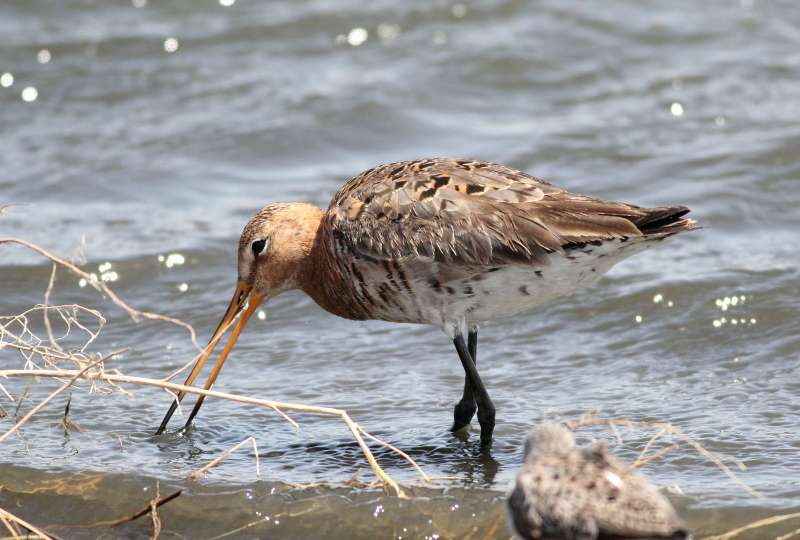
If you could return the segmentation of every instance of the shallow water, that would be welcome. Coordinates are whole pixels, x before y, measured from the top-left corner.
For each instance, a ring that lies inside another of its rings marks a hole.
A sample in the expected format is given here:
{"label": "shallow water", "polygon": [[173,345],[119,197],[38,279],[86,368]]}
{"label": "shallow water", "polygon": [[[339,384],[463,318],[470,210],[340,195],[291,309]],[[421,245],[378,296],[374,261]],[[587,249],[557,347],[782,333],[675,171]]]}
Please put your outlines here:
{"label": "shallow water", "polygon": [[[323,206],[350,175],[381,162],[437,155],[476,157],[515,166],[578,192],[647,205],[687,204],[704,227],[618,265],[598,286],[530,315],[481,327],[478,365],[499,412],[492,455],[479,454],[475,429],[467,439],[447,432],[463,373],[448,339],[434,328],[336,320],[297,292],[277,298],[249,325],[214,388],[235,393],[344,408],[366,429],[406,450],[430,475],[456,477],[406,503],[342,485],[360,468],[363,480],[372,479],[365,462],[341,421],[299,414],[300,432],[274,414],[247,405],[209,400],[189,433],[151,437],[170,400],[163,392],[135,388],[133,398],[73,393],[71,416],[85,430],[65,436],[56,426],[65,400],[44,410],[15,438],[0,445],[0,504],[33,519],[47,503],[57,523],[92,523],[101,513],[133,511],[148,498],[141,487],[188,485],[190,492],[165,508],[165,527],[189,536],[212,536],[258,519],[256,512],[300,514],[309,528],[337,523],[330,537],[434,534],[426,520],[441,522],[439,535],[462,537],[471,523],[488,531],[521,458],[521,442],[530,426],[544,419],[560,420],[600,407],[606,416],[672,422],[709,449],[747,465],[738,477],[765,496],[756,500],[697,453],[683,447],[644,469],[659,486],[679,486],[691,522],[702,530],[719,530],[800,502],[798,232],[800,195],[800,6],[790,1],[741,0],[647,6],[629,0],[589,10],[581,2],[279,2],[180,2],[131,3],[14,1],[0,5],[0,71],[13,74],[13,85],[0,88],[0,204],[16,203],[0,217],[0,235],[26,238],[65,256],[83,247],[88,272],[116,272],[113,290],[137,308],[181,317],[206,338],[219,320],[234,286],[236,240],[247,218],[270,201],[306,200]],[[102,310],[109,321],[94,350],[131,349],[113,362],[124,373],[161,378],[190,359],[194,350],[184,330],[159,323],[137,322],[62,270],[52,297],[58,303],[76,302]],[[51,266],[19,247],[0,246],[0,313],[14,314],[42,301]],[[77,481],[75,471],[116,474],[79,502],[26,491],[32,485]],[[263,480],[256,483],[252,450],[239,450],[198,484],[187,484],[184,476],[251,434],[257,439]],[[621,447],[603,430],[592,430],[632,460],[653,432],[631,432]],[[408,484],[416,475],[400,458],[375,450],[390,475]],[[270,500],[271,488],[285,482],[331,484]],[[19,368],[24,362],[8,348],[0,351],[2,368]],[[22,411],[55,387],[41,382]],[[27,380],[2,382],[15,397],[23,393]],[[186,524],[187,518],[215,525],[207,534]],[[383,526],[370,519],[377,503],[385,506]],[[474,521],[451,509],[455,503],[477,515]],[[303,528],[284,530],[280,537],[312,534]],[[28,85],[37,88],[35,101],[21,99]],[[264,505],[243,504],[248,492]]]}

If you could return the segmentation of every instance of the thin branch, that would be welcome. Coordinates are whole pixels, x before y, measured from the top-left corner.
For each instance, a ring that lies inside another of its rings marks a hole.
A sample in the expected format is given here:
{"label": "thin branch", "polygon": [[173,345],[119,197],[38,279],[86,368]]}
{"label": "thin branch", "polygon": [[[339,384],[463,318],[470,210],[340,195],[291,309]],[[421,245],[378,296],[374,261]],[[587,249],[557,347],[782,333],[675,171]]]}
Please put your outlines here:
{"label": "thin branch", "polygon": [[265,522],[268,518],[261,518],[261,519],[254,521],[234,529],[213,537],[208,540],[218,540],[232,535],[254,526]]}
{"label": "thin branch", "polygon": [[35,534],[40,538],[47,540],[59,540],[59,537],[47,532],[8,512],[2,508],[0,508],[0,518],[20,525]]}
{"label": "thin branch", "polygon": [[6,528],[11,534],[12,537],[16,537],[21,536],[20,532],[16,527],[16,525],[12,523],[2,516],[0,516],[0,520]]}
{"label": "thin branch", "polygon": [[[104,362],[114,356],[127,349],[113,352],[88,365],[76,373],[65,383],[32,409],[21,419],[4,434],[0,438],[1,443],[28,421],[35,414],[45,406],[53,399],[72,385],[77,380],[85,375],[88,370]],[[65,376],[62,372],[61,376]]]}
{"label": "thin branch", "polygon": [[179,490],[165,497],[157,497],[150,501],[145,507],[131,515],[124,517],[118,519],[98,522],[90,525],[87,527],[116,527],[131,522],[151,513],[153,508],[157,508],[173,500],[182,494],[182,490]]}
{"label": "thin branch", "polygon": [[640,466],[636,464],[643,460],[644,460],[645,456],[650,448],[661,436],[667,432],[667,427],[663,427],[653,435],[647,442],[637,458],[633,466],[636,467]]}
{"label": "thin branch", "polygon": [[71,376],[91,381],[103,381],[134,384],[168,389],[174,391],[189,393],[255,405],[272,409],[289,410],[300,412],[337,416],[345,423],[352,434],[373,471],[387,488],[391,488],[400,498],[405,498],[404,492],[396,482],[386,474],[377,462],[368,446],[362,438],[359,425],[353,421],[346,411],[329,407],[314,406],[261,399],[210,390],[168,382],[162,380],[132,376],[103,373],[81,373],[75,370],[0,370],[0,377],[41,377],[60,378]]}
{"label": "thin branch", "polygon": [[0,390],[13,404],[15,401],[15,400],[11,394],[0,384]]}
{"label": "thin branch", "polygon": [[631,468],[639,468],[648,463],[659,459],[668,452],[678,448],[678,444],[673,444],[666,447],[657,452],[646,457],[639,457],[631,466]]}
{"label": "thin branch", "polygon": [[369,433],[362,428],[359,428],[360,432],[372,440],[388,448],[406,459],[419,473],[424,481],[429,482],[431,479],[421,468],[408,454],[387,442]]}
{"label": "thin branch", "polygon": [[775,538],[774,540],[788,540],[797,536],[800,535],[800,528],[799,528],[785,534]]}
{"label": "thin branch", "polygon": [[260,467],[258,451],[254,437],[250,436],[229,449],[222,454],[199,469],[190,474],[188,478],[192,480],[196,480],[206,472],[221,462],[237,450],[249,442],[252,442],[256,463],[256,474],[259,479],[260,477]]}
{"label": "thin branch", "polygon": [[14,415],[15,421],[19,416],[20,411],[23,403],[27,398],[33,385],[33,381],[30,381],[23,392],[23,393],[18,400]]}
{"label": "thin branch", "polygon": [[72,263],[61,257],[52,254],[43,248],[26,240],[15,238],[0,238],[0,244],[16,244],[21,245],[37,253],[66,268],[85,279],[93,288],[107,295],[115,304],[126,312],[133,320],[137,321],[141,318],[166,322],[185,328],[190,334],[192,342],[196,348],[202,350],[202,348],[198,342],[196,333],[192,325],[176,318],[155,313],[135,309],[125,302],[110,288],[103,282],[95,278]]}
{"label": "thin branch", "polygon": [[153,532],[151,536],[150,535],[150,540],[157,540],[160,535],[161,529],[161,521],[157,511],[158,507],[157,503],[160,498],[160,491],[159,484],[157,481],[156,486],[156,495],[155,499],[151,500],[149,504],[149,512],[153,526]]}
{"label": "thin branch", "polygon": [[57,268],[57,264],[53,263],[52,269],[48,285],[44,295],[43,314],[44,323],[51,346],[63,354],[65,352],[55,338],[50,320],[48,307],[50,295],[54,286],[55,279]]}
{"label": "thin branch", "polygon": [[499,528],[507,519],[505,511],[500,511],[497,516],[493,522],[492,525],[485,535],[483,540],[490,540],[494,538],[495,534]]}
{"label": "thin branch", "polygon": [[800,518],[800,512],[799,512],[774,516],[753,522],[720,535],[709,536],[701,539],[702,540],[728,540],[737,536],[743,532],[753,529],[762,527],[789,520],[791,519]]}
{"label": "thin branch", "polygon": [[[564,423],[571,431],[583,427],[598,425],[615,426],[656,428],[679,438],[713,463],[733,481],[754,497],[764,498],[759,492],[746,484],[715,454],[709,451],[681,430],[669,423],[658,422],[633,421],[626,419],[611,419],[598,417],[594,414],[586,414],[575,420]],[[737,460],[737,464],[742,470],[746,469],[742,463]],[[659,436],[663,433],[659,432]]]}

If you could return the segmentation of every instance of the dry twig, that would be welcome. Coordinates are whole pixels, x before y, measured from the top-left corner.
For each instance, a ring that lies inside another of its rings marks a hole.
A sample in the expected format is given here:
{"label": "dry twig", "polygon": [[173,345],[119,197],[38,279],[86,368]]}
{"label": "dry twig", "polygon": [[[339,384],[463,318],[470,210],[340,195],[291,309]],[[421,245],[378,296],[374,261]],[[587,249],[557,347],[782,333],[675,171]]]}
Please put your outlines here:
{"label": "dry twig", "polygon": [[797,536],[800,535],[800,528],[799,528],[785,534],[775,538],[775,540],[788,540]]}
{"label": "dry twig", "polygon": [[[86,280],[92,287],[106,295],[135,320],[142,318],[167,322],[186,328],[189,332],[193,343],[202,355],[203,349],[197,342],[195,331],[191,325],[173,317],[137,310],[126,303],[104,283],[81,269],[73,263],[25,240],[14,238],[0,238],[0,244],[19,244],[45,257],[54,262],[43,304],[13,317],[0,317],[0,321],[8,320],[0,325],[0,348],[10,347],[20,351],[26,361],[26,370],[0,370],[0,377],[47,377],[65,381],[62,386],[35,407],[0,438],[0,444],[58,395],[79,379],[92,382],[91,391],[123,391],[117,384],[132,384],[162,388],[174,397],[176,392],[184,392],[247,403],[270,408],[297,429],[299,425],[287,415],[287,411],[337,416],[345,423],[373,471],[383,484],[401,497],[405,496],[401,488],[378,464],[363,437],[368,438],[398,454],[410,462],[427,482],[428,477],[406,453],[367,432],[351,419],[346,410],[281,402],[235,395],[176,384],[168,381],[181,370],[164,379],[152,379],[107,372],[103,369],[92,371],[91,369],[121,351],[114,352],[95,362],[86,349],[96,338],[107,320],[98,312],[78,305],[64,306],[50,306],[50,296],[55,280],[56,265],[61,265]],[[65,337],[75,326],[89,337],[78,351],[66,351],[59,344],[49,319],[50,311],[58,314],[66,326]],[[35,335],[28,325],[29,315],[40,310],[44,318],[49,344]],[[97,328],[91,330],[79,320],[79,314],[90,314],[97,322]],[[73,362],[79,369],[65,370],[57,364],[63,361]],[[44,369],[35,361],[40,358],[50,369]],[[111,389],[98,387],[99,383],[111,384]],[[18,333],[12,331],[17,325],[20,329]]]}
{"label": "dry twig", "polygon": [[375,442],[382,445],[398,454],[409,462],[419,473],[424,481],[429,482],[431,479],[411,457],[403,451],[396,447],[372,435],[364,430],[363,428],[359,427],[359,431],[364,435]]}
{"label": "dry twig", "polygon": [[766,526],[796,518],[800,518],[800,512],[799,512],[774,516],[753,522],[738,528],[734,529],[723,534],[705,537],[700,540],[729,540],[746,531]]}
{"label": "dry twig", "polygon": [[[277,409],[285,411],[289,410],[298,412],[336,416],[340,418],[346,425],[358,444],[373,471],[384,484],[402,498],[405,498],[405,494],[398,484],[383,471],[361,435],[363,430],[349,415],[346,411],[329,407],[315,406],[281,402],[250,397],[182,385],[161,380],[116,374],[87,372],[82,373],[76,370],[0,370],[0,377],[40,377],[61,378],[67,376],[93,381],[103,381],[148,386],[201,395],[265,407],[273,410]],[[375,438],[376,442],[379,442],[394,452],[395,448]]]}
{"label": "dry twig", "polygon": [[166,322],[185,328],[190,334],[192,342],[198,350],[202,348],[197,341],[196,332],[191,325],[177,318],[135,309],[125,302],[105,284],[66,259],[52,254],[40,246],[19,238],[0,238],[0,244],[16,244],[21,245],[37,253],[66,268],[85,279],[94,289],[107,295],[115,304],[126,312],[133,320],[137,321],[141,318]]}
{"label": "dry twig", "polygon": [[0,507],[0,517],[5,523],[9,523],[23,527],[32,533],[38,538],[46,540],[59,540],[59,537],[47,532],[42,529],[37,527],[7,511]]}
{"label": "dry twig", "polygon": [[251,436],[232,447],[216,458],[211,461],[207,464],[189,475],[189,479],[195,480],[225,459],[234,452],[249,442],[252,443],[256,464],[256,474],[257,478],[260,478],[260,464],[258,451],[255,438]]}
{"label": "dry twig", "polygon": [[158,482],[156,484],[156,497],[150,501],[149,506],[149,512],[153,526],[153,532],[151,536],[150,535],[150,540],[157,540],[160,535],[161,529],[161,521],[157,511],[158,507],[157,503],[160,498],[160,490]]}
{"label": "dry twig", "polygon": [[672,445],[665,447],[657,452],[645,457],[640,456],[631,466],[633,468],[639,468],[648,463],[660,459],[664,455],[669,452],[677,448],[679,446],[676,444],[672,444]]}
{"label": "dry twig", "polygon": [[[76,373],[65,383],[32,409],[21,419],[4,434],[0,438],[1,443],[28,421],[35,414],[45,406],[53,399],[73,384],[77,379],[82,377],[92,368],[103,363],[112,357],[122,352],[127,349],[113,352],[91,363]],[[34,370],[32,373],[36,373]]]}
{"label": "dry twig", "polygon": [[11,534],[12,537],[16,537],[21,536],[21,532],[17,529],[16,524],[9,521],[4,517],[0,515],[0,520],[6,528]]}
{"label": "dry twig", "polygon": [[[564,423],[572,430],[595,425],[603,425],[611,427],[622,426],[629,428],[654,428],[660,430],[648,442],[638,459],[637,463],[642,460],[645,452],[655,440],[665,434],[670,434],[680,439],[716,465],[727,476],[751,495],[758,498],[764,498],[759,492],[746,484],[715,454],[709,451],[681,430],[669,423],[660,422],[633,421],[626,419],[616,419],[602,418],[593,413],[588,413],[575,420]],[[736,462],[740,469],[746,469],[741,462]]]}
{"label": "dry twig", "polygon": [[177,498],[182,494],[182,490],[179,490],[169,495],[162,497],[157,496],[153,499],[142,509],[128,516],[113,520],[97,522],[87,527],[116,527],[136,520],[153,512],[154,508],[158,508],[167,503]]}
{"label": "dry twig", "polygon": [[216,536],[210,538],[209,540],[218,540],[232,535],[240,532],[244,530],[265,522],[269,518],[259,518],[261,519],[246,524]]}

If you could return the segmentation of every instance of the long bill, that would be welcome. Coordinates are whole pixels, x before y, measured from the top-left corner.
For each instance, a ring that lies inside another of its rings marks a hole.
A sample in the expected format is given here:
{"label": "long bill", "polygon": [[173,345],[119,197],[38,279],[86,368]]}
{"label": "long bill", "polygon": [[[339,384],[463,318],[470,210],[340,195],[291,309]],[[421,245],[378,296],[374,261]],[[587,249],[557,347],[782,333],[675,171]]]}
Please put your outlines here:
{"label": "long bill", "polygon": [[[208,390],[214,383],[226,359],[250,317],[262,301],[264,297],[252,291],[252,286],[240,280],[237,284],[233,297],[221,321],[184,382],[184,386],[190,386],[198,376],[208,359],[214,351],[222,336],[239,313],[243,313],[234,326],[232,333],[205,384],[205,389]],[[181,391],[172,403],[157,431],[157,435],[164,432],[172,416],[187,392]],[[188,427],[198,412],[206,396],[200,395],[185,425]],[[247,302],[247,308],[242,311]]]}

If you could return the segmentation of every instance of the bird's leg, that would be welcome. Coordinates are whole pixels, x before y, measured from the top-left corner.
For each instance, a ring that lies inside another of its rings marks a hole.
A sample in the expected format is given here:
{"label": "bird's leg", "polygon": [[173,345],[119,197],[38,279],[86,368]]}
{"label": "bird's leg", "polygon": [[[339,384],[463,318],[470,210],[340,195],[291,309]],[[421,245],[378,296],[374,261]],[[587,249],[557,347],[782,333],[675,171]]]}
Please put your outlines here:
{"label": "bird's leg", "polygon": [[[454,412],[454,422],[451,431],[455,432],[469,425],[470,422],[476,411],[477,407],[473,390],[468,377],[465,374],[463,395],[460,401],[455,405]],[[477,327],[472,327],[468,333],[468,351],[475,365],[477,364]]]}
{"label": "bird's leg", "polygon": [[485,448],[491,444],[493,431],[495,424],[495,408],[481,380],[464,338],[463,334],[459,332],[455,335],[454,344],[460,358],[477,405],[477,414],[481,429],[481,446]]}

